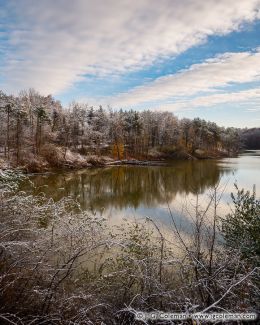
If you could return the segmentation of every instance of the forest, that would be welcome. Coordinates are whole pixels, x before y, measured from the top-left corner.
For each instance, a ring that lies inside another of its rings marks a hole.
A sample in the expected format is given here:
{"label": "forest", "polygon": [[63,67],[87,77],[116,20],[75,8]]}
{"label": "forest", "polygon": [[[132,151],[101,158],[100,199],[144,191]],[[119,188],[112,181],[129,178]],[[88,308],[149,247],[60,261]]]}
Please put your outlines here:
{"label": "forest", "polygon": [[143,111],[129,110],[115,110],[109,107],[105,108],[101,106],[95,108],[84,103],[73,102],[66,108],[51,96],[43,96],[32,89],[26,91],[21,91],[18,97],[12,96],[0,91],[0,157],[2,166],[14,167],[19,166],[30,171],[41,171],[53,167],[82,167],[101,164],[107,161],[136,159],[143,160],[158,160],[166,158],[177,158],[186,159],[219,157],[235,155],[242,148],[257,149],[260,129],[240,129],[231,127],[225,128],[219,126],[215,123],[196,118],[192,120],[185,118],[179,119],[172,113],[168,112],[147,110]]}

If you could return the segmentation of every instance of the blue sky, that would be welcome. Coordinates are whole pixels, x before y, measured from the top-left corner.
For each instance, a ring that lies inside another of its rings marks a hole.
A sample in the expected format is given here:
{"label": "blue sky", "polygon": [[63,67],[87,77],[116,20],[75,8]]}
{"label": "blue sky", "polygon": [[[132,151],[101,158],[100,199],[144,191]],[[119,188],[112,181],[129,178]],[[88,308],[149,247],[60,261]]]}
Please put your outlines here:
{"label": "blue sky", "polygon": [[168,110],[180,117],[200,117],[225,126],[252,127],[260,126],[260,0],[182,0],[142,0],[138,1],[124,0],[74,0],[39,1],[27,0],[0,0],[0,88],[8,93],[17,93],[22,89],[34,88],[43,94],[52,94],[66,106],[73,100],[83,101],[93,105],[109,105],[116,109],[121,108]]}

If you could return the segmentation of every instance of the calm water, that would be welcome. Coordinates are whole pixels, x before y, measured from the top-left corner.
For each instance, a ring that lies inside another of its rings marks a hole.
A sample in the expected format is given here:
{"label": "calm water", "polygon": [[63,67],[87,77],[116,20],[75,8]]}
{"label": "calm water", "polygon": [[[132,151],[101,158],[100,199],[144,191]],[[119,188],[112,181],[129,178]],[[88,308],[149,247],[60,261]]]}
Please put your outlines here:
{"label": "calm water", "polygon": [[[230,194],[234,189],[235,181],[240,188],[252,190],[254,184],[258,196],[260,192],[260,151],[249,151],[236,158],[232,158],[217,160],[185,161],[173,161],[164,166],[124,166],[89,169],[74,172],[40,175],[30,177],[36,187],[35,193],[43,192],[48,196],[57,200],[66,195],[76,198],[84,209],[94,211],[98,214],[106,217],[113,223],[117,223],[125,217],[138,219],[148,216],[166,226],[170,221],[169,206],[176,220],[189,226],[189,212],[193,207],[197,194],[201,205],[205,205],[209,199],[209,194],[217,183],[223,193],[220,209],[223,214],[229,211]],[[27,190],[27,185],[22,188]]]}

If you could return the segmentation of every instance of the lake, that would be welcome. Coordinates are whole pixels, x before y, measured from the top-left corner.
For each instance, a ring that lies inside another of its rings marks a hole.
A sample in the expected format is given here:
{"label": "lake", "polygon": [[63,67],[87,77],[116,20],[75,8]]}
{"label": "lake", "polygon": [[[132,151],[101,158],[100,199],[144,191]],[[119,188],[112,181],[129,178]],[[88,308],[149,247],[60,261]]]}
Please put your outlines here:
{"label": "lake", "polygon": [[[33,175],[29,178],[35,185],[34,194],[42,192],[48,197],[58,200],[64,196],[70,196],[78,200],[82,208],[103,216],[114,224],[120,223],[123,218],[130,218],[141,219],[147,216],[167,227],[171,220],[169,209],[179,224],[183,224],[188,230],[192,213],[197,197],[201,208],[206,206],[213,188],[218,186],[218,193],[222,193],[219,206],[219,214],[224,215],[230,211],[229,205],[231,201],[230,193],[235,192],[234,183],[240,188],[251,190],[256,186],[256,193],[259,194],[260,186],[260,151],[248,151],[235,158],[228,158],[217,160],[173,161],[168,162],[163,166],[117,166],[102,168],[85,169],[85,170],[39,175]],[[24,184],[22,189],[28,191],[28,185]]]}

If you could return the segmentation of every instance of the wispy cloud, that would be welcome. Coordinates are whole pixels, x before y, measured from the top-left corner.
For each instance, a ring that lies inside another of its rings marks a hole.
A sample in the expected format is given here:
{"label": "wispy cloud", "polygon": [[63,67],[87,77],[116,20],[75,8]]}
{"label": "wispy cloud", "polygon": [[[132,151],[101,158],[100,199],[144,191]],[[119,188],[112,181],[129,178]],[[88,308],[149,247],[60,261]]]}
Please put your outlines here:
{"label": "wispy cloud", "polygon": [[[137,1],[127,0],[95,0],[47,0],[43,1],[25,0],[10,0],[6,2],[5,16],[9,17],[8,26],[8,38],[6,46],[8,50],[5,55],[0,78],[4,79],[3,88],[8,91],[14,91],[32,86],[45,93],[58,93],[70,87],[76,82],[90,76],[100,76],[110,74],[118,74],[138,69],[153,63],[155,59],[176,55],[195,45],[205,41],[209,35],[223,35],[240,28],[241,24],[260,18],[259,9],[260,0],[209,0],[205,1],[197,0],[141,0]],[[172,95],[172,79],[181,77],[169,76],[164,79],[156,81],[154,86],[160,86],[165,85],[164,96]],[[214,62],[206,62],[204,67],[199,67],[206,73],[209,66],[216,67],[223,60],[228,62],[228,58],[219,58]],[[147,100],[138,89],[133,91],[137,101]],[[141,89],[153,96],[153,85],[149,85]],[[245,59],[257,60],[258,55],[247,53]],[[186,93],[184,88],[178,80],[179,93]],[[196,81],[188,83],[194,93]],[[198,67],[193,67],[194,71],[186,72],[186,74],[196,74]],[[125,94],[122,98],[126,104],[131,102]],[[215,82],[212,87],[220,85],[217,78],[213,77]],[[250,80],[253,71],[245,74]],[[205,79],[203,84],[208,88],[206,84],[209,79]],[[242,74],[240,78],[247,79]],[[200,77],[200,87],[203,81]],[[243,59],[243,53],[241,56],[240,63]],[[228,74],[227,79],[231,79]]]}
{"label": "wispy cloud", "polygon": [[[247,91],[233,92],[229,90],[229,86],[236,84],[242,84],[250,82],[260,81],[260,49],[253,52],[231,53],[226,53],[215,58],[209,59],[202,63],[193,65],[188,69],[175,74],[160,78],[143,86],[137,87],[126,93],[122,93],[115,97],[110,99],[111,104],[115,106],[126,107],[137,106],[149,102],[160,102],[164,103],[168,100],[170,104],[166,106],[176,109],[184,108],[188,105],[193,107],[200,106],[211,106],[220,103],[232,102],[255,98],[259,98],[259,89],[252,89]],[[225,89],[229,93],[222,93]],[[213,92],[217,94],[208,94]],[[189,98],[193,95],[192,99]]]}
{"label": "wispy cloud", "polygon": [[[162,103],[154,107],[160,110],[173,111],[188,110],[196,108],[210,107],[221,104],[233,103],[241,105],[242,104],[246,106],[245,110],[249,112],[255,113],[260,111],[260,88],[252,88],[254,89],[244,90],[233,92],[223,93],[201,96],[191,99],[187,98],[182,100],[178,100],[175,102],[169,103],[165,103],[167,104]],[[254,105],[254,107],[250,106]]]}

